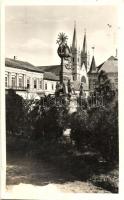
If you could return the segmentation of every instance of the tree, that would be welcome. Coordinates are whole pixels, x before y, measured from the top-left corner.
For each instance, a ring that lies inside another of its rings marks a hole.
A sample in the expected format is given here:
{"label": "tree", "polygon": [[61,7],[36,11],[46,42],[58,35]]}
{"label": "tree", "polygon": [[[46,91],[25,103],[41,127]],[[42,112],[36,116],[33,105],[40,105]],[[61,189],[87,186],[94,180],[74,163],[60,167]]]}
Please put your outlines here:
{"label": "tree", "polygon": [[24,113],[23,98],[15,93],[14,90],[9,90],[7,95],[6,93],[6,127],[7,133],[10,133],[14,135],[16,134],[23,133],[24,127]]}
{"label": "tree", "polygon": [[94,95],[97,95],[96,99],[97,98],[98,100],[98,96],[102,96],[103,97],[103,101],[105,105],[106,105],[112,102],[115,97],[115,92],[112,88],[111,82],[109,78],[108,77],[107,73],[105,71],[101,70],[98,76],[98,84],[94,92]]}
{"label": "tree", "polygon": [[33,138],[37,139],[41,138],[49,141],[56,140],[57,141],[62,135],[67,123],[68,110],[66,106],[60,103],[60,100],[57,104],[57,100],[53,97],[48,96],[43,99],[42,99],[35,105],[33,109],[30,113],[30,118],[32,119],[33,133]]}
{"label": "tree", "polygon": [[100,152],[104,159],[108,161],[115,162],[119,161],[118,160],[118,119],[118,107],[117,102],[115,105],[109,108],[107,107],[100,107],[91,111],[90,110],[89,117],[89,125],[88,125],[92,140],[91,139],[92,143],[91,144],[94,149],[96,149],[96,151]]}
{"label": "tree", "polygon": [[71,123],[70,128],[71,126],[71,138],[74,140],[78,150],[84,150],[86,149],[81,147],[87,147],[89,151],[90,150],[92,149],[93,150],[100,154],[105,160],[113,163],[114,162],[118,162],[118,111],[118,107],[117,102],[113,105],[109,107],[97,107],[91,108],[87,110],[80,110],[73,114],[72,116]]}
{"label": "tree", "polygon": [[84,147],[89,145],[89,138],[90,134],[89,136],[88,125],[88,114],[86,110],[79,110],[79,111],[72,114],[71,119],[70,127],[71,129],[71,139],[75,141],[76,147],[77,145],[78,150],[81,150],[83,146]]}

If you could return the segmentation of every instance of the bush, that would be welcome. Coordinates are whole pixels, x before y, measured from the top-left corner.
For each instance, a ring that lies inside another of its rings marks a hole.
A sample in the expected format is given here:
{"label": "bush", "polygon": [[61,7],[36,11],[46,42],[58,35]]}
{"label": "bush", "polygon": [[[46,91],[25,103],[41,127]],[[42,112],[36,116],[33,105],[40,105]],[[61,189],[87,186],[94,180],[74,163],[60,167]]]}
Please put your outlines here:
{"label": "bush", "polygon": [[78,149],[79,149],[80,151],[83,146],[87,146],[89,143],[90,136],[88,128],[88,114],[86,110],[81,110],[83,111],[79,111],[73,114],[72,113],[70,125],[71,131],[71,139],[74,140]]}
{"label": "bush", "polygon": [[24,116],[25,110],[24,112],[23,98],[15,93],[13,90],[9,90],[7,95],[6,96],[6,127],[7,133],[11,133],[12,135],[17,134],[23,133],[24,123]]}
{"label": "bush", "polygon": [[117,103],[114,107],[108,108],[100,108],[95,110],[94,113],[90,113],[89,122],[89,131],[91,132],[92,136],[92,145],[96,150],[100,152],[103,157],[107,160],[113,162],[117,162],[118,160],[119,153],[118,152],[119,147],[118,146],[118,112]]}
{"label": "bush", "polygon": [[113,170],[107,174],[93,175],[90,179],[92,183],[93,181],[93,184],[99,187],[101,187],[113,193],[118,193],[118,170],[116,169],[114,170]]}
{"label": "bush", "polygon": [[68,111],[66,107],[67,106],[59,106],[58,104],[54,104],[54,103],[53,99],[49,97],[49,101],[47,101],[47,97],[45,97],[44,102],[42,98],[38,103],[37,101],[37,103],[29,114],[31,116],[28,118],[32,119],[33,137],[34,139],[38,139],[41,138],[47,140],[57,140],[62,136],[63,132],[63,131],[66,127],[68,119],[68,114],[67,116]]}
{"label": "bush", "polygon": [[88,147],[88,150],[93,149],[100,153],[104,159],[110,162],[118,162],[118,148],[119,150],[118,143],[118,107],[117,102],[114,106],[107,108],[109,107],[104,107],[94,108],[87,111],[81,110],[83,111],[79,111],[74,114],[73,114],[71,122],[71,138],[75,141],[76,145],[79,150],[83,147]]}

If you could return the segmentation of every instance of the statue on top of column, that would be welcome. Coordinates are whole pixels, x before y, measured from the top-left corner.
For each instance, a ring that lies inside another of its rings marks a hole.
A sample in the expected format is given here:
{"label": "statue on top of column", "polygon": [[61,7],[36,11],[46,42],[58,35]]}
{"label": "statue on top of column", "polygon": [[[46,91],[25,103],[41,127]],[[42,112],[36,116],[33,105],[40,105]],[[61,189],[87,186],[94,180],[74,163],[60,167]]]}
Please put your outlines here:
{"label": "statue on top of column", "polygon": [[57,45],[58,43],[59,45],[57,52],[60,58],[69,59],[67,58],[71,57],[71,53],[69,48],[67,44],[67,41],[68,37],[64,34],[66,33],[61,32],[63,33],[59,33],[57,41]]}

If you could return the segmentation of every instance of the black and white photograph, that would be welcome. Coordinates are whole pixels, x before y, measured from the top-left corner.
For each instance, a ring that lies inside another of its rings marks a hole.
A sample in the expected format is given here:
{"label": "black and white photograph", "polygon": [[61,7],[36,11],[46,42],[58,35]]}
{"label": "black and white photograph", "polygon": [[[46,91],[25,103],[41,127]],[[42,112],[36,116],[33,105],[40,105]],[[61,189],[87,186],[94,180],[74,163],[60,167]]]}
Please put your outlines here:
{"label": "black and white photograph", "polygon": [[66,195],[71,194],[119,194],[119,145],[118,82],[118,33],[120,28],[118,24],[118,8],[116,4],[107,5],[103,4],[59,5],[29,5],[6,5],[4,9],[5,42],[4,75],[5,106],[6,162],[6,198],[11,199],[66,199]]}

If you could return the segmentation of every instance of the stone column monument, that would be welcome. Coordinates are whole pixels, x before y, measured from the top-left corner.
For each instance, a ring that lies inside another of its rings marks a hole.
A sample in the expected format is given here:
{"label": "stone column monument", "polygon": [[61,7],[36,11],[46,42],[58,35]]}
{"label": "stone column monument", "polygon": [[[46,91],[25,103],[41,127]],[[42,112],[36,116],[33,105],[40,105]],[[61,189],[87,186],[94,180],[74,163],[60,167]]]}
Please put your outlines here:
{"label": "stone column monument", "polygon": [[72,71],[71,54],[70,49],[67,44],[67,41],[68,37],[64,34],[66,33],[59,33],[57,41],[57,43],[59,46],[57,50],[57,52],[60,58],[61,58],[61,62],[60,79],[60,88],[61,88],[60,92],[64,94],[66,93],[67,95],[68,87],[68,81],[72,81]]}
{"label": "stone column monument", "polygon": [[61,59],[61,63],[60,78],[60,85],[59,83],[56,89],[56,94],[60,96],[62,95],[66,99],[67,99],[69,107],[69,113],[72,113],[76,111],[77,109],[77,98],[74,92],[73,86],[72,69],[72,55],[69,46],[67,44],[68,37],[64,34],[66,33],[59,33],[57,41],[58,46],[59,44],[57,51],[58,54]]}

